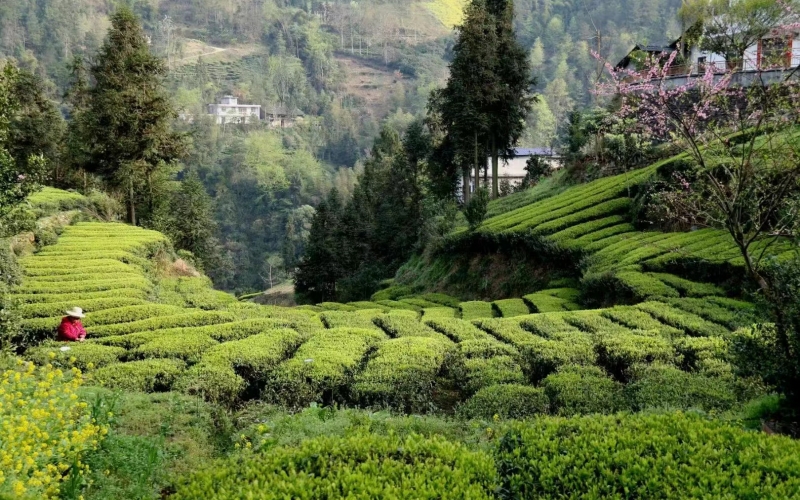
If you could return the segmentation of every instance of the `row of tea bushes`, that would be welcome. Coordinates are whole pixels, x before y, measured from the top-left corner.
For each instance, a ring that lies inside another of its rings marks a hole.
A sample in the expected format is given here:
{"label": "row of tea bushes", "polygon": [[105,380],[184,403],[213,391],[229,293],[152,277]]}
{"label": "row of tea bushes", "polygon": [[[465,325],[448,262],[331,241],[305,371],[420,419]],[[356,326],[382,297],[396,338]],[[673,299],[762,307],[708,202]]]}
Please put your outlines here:
{"label": "row of tea bushes", "polygon": [[[385,498],[444,499],[541,498],[797,498],[800,491],[800,443],[789,438],[745,431],[731,424],[682,413],[594,416],[575,418],[544,417],[512,424],[478,452],[438,437],[359,434],[342,438],[321,437],[303,442],[295,447],[270,447],[267,440],[256,441],[253,448],[176,480],[174,499],[245,499],[262,497],[267,490],[272,496],[284,498],[320,498],[332,496],[359,499]],[[528,402],[535,407],[537,395],[531,394]]]}

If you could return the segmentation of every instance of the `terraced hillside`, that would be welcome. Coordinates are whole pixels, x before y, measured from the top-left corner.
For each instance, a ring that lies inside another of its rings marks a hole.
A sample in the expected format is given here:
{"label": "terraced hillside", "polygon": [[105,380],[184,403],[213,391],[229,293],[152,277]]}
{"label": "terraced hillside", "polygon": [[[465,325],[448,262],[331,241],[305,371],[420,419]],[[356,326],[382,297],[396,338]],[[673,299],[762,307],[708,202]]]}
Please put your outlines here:
{"label": "terraced hillside", "polygon": [[[597,305],[639,301],[654,297],[677,297],[688,294],[682,279],[725,285],[735,294],[740,283],[735,281],[735,276],[742,276],[744,263],[739,250],[726,230],[712,229],[667,233],[637,228],[635,222],[636,201],[647,183],[682,159],[679,155],[642,169],[565,189],[554,190],[548,185],[495,201],[490,205],[488,217],[474,233],[463,227],[451,234],[438,260],[430,261],[414,260],[398,273],[398,282],[421,288],[459,291],[475,287],[473,282],[459,288],[458,280],[476,271],[475,263],[514,255],[509,265],[529,266],[529,275],[542,269],[551,276],[579,279],[583,297],[589,298],[587,304]],[[757,254],[762,250],[779,257],[791,255],[796,249],[790,242],[766,239],[755,243],[751,250]],[[508,280],[510,276],[494,275],[496,281]]]}
{"label": "terraced hillside", "polygon": [[[751,394],[739,386],[725,360],[723,337],[753,320],[752,305],[716,295],[714,287],[702,288],[691,297],[662,298],[635,305],[578,311],[576,289],[558,288],[495,303],[465,302],[440,294],[387,298],[351,304],[324,303],[314,307],[284,308],[237,302],[233,296],[212,290],[205,277],[169,276],[173,265],[168,244],[161,234],[121,224],[93,222],[68,226],[55,244],[21,260],[25,274],[24,283],[12,291],[28,343],[39,344],[24,353],[35,362],[80,367],[100,386],[127,390],[150,391],[177,390],[233,405],[255,397],[297,408],[313,402],[418,411],[459,408],[473,415],[501,411],[490,403],[498,394],[523,391],[536,401],[530,412],[565,414],[640,408],[661,405],[723,410]],[[64,309],[77,305],[89,312],[85,321],[89,341],[66,345],[50,340]]]}

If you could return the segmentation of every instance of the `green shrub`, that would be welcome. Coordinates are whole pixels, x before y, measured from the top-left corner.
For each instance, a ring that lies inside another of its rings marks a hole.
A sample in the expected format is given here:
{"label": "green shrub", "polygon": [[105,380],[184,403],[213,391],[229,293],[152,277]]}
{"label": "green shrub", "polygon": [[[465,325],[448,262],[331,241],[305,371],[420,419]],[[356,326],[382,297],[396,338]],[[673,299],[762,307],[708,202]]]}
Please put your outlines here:
{"label": "green shrub", "polygon": [[524,385],[512,384],[500,384],[486,387],[480,390],[459,408],[459,413],[466,418],[474,418],[491,419],[496,415],[501,418],[516,419],[523,419],[548,412],[549,400],[542,389]]}
{"label": "green shrub", "polygon": [[13,301],[25,304],[63,302],[69,302],[74,304],[79,301],[87,301],[102,298],[131,298],[146,299],[148,294],[147,289],[123,288],[93,292],[81,292],[37,294],[17,293],[10,293],[9,296]]}
{"label": "green shrub", "polygon": [[699,336],[721,336],[730,333],[727,329],[720,325],[708,321],[698,316],[672,307],[666,304],[659,302],[646,302],[635,306],[635,307],[650,314],[658,320],[667,324],[683,330],[688,334]]}
{"label": "green shrub", "polygon": [[537,338],[519,347],[526,362],[526,367],[532,379],[538,381],[565,365],[590,365],[594,363],[596,355],[591,338],[582,332],[568,332],[553,335],[550,339]]}
{"label": "green shrub", "polygon": [[87,316],[83,321],[84,326],[89,327],[97,325],[110,325],[122,323],[126,323],[164,316],[176,315],[185,312],[183,308],[161,304],[149,303],[145,304],[113,308],[95,312],[84,307],[84,311],[87,312]]}
{"label": "green shrub", "polygon": [[716,285],[705,283],[694,282],[671,274],[661,273],[647,273],[647,275],[657,279],[678,290],[682,296],[693,297],[701,297],[717,295],[725,295],[725,291]]}
{"label": "green shrub", "polygon": [[392,311],[400,310],[404,310],[411,311],[419,313],[422,309],[421,307],[412,305],[407,303],[393,300],[381,300],[375,303],[380,306],[388,308]]}
{"label": "green shrub", "polygon": [[752,324],[756,319],[755,314],[751,311],[736,309],[732,310],[706,299],[685,298],[669,300],[668,303],[675,308],[694,314],[712,322],[723,325],[732,330]]}
{"label": "green shrub", "polygon": [[467,340],[459,343],[451,358],[446,362],[449,375],[466,394],[472,394],[484,387],[497,384],[508,383],[524,383],[526,379],[520,362],[522,358],[518,350],[511,346],[500,342],[488,336],[483,339]]}
{"label": "green shrub", "polygon": [[372,310],[360,310],[356,312],[334,311],[326,311],[320,314],[321,319],[326,328],[361,328],[381,330],[374,322],[377,317],[382,314],[381,310],[374,309]]}
{"label": "green shrub", "polygon": [[467,203],[464,209],[464,215],[467,221],[470,231],[474,231],[481,225],[485,218],[488,209],[489,197],[488,191],[485,189],[477,189]]}
{"label": "green shrub", "polygon": [[460,303],[459,299],[440,293],[428,293],[421,296],[422,299],[444,306],[457,309]]}
{"label": "green shrub", "polygon": [[592,498],[642,498],[652,499],[685,498],[794,498],[800,490],[799,462],[800,444],[788,438],[745,431],[736,425],[706,420],[697,414],[677,414],[595,416],[572,419],[544,418],[516,425],[502,439],[497,451],[497,464],[507,498],[586,498],[590,487]]}
{"label": "green shrub", "polygon": [[658,361],[669,364],[675,360],[675,353],[671,344],[662,337],[656,336],[637,335],[632,333],[616,333],[605,335],[597,335],[595,349],[597,353],[597,363],[618,379],[623,381],[626,377],[626,371],[635,363],[648,363]]}
{"label": "green shrub", "polygon": [[[83,370],[88,370],[90,365],[94,368],[118,362],[125,353],[125,348],[107,346],[85,342],[71,342],[67,343],[57,342],[48,342],[41,345],[30,348],[25,352],[25,358],[41,366],[49,364],[62,368],[77,367]],[[65,347],[69,347],[67,351],[61,351]]]}
{"label": "green shrub", "polygon": [[355,372],[369,351],[377,345],[385,338],[383,334],[371,329],[333,329],[324,331],[314,336],[299,348],[292,358],[281,364],[265,390],[269,399],[297,406],[304,406],[314,401],[329,403],[340,398],[345,392]]}
{"label": "green shrub", "polygon": [[354,302],[350,302],[346,304],[359,310],[373,310],[377,309],[383,312],[387,312],[389,308],[385,307],[381,307],[378,303],[367,301],[358,301]]}
{"label": "green shrub", "polygon": [[613,334],[620,333],[625,334],[632,333],[630,329],[624,326],[614,322],[600,315],[599,311],[590,310],[585,311],[578,311],[567,314],[561,316],[566,323],[573,326],[586,333],[597,334]]}
{"label": "green shrub", "polygon": [[403,498],[449,500],[466,500],[491,499],[497,485],[496,471],[491,457],[436,437],[426,439],[414,434],[404,439],[396,436],[357,435],[346,438],[325,437],[303,441],[299,446],[273,449],[267,454],[252,454],[229,460],[180,480],[173,499],[241,500],[264,497],[266,491],[273,498],[320,498],[377,499]]}
{"label": "green shrub", "polygon": [[97,369],[94,373],[93,380],[102,386],[127,391],[153,392],[168,391],[186,366],[184,362],[174,359],[147,359],[143,360],[121,363],[113,363]]}
{"label": "green shrub", "polygon": [[670,337],[681,337],[685,335],[683,330],[664,324],[653,318],[650,314],[632,307],[626,307],[622,306],[603,310],[600,314],[618,323],[634,330],[649,331],[657,331],[659,334]]}
{"label": "green shrub", "polygon": [[415,319],[407,317],[387,314],[378,316],[374,322],[380,327],[391,337],[395,338],[412,336],[417,337],[434,337],[446,342],[450,342],[449,338]]}
{"label": "green shrub", "polygon": [[322,308],[327,311],[343,311],[352,312],[357,310],[357,308],[346,304],[334,302],[324,302],[316,305]]}
{"label": "green shrub", "polygon": [[439,305],[433,302],[417,297],[407,297],[399,299],[399,302],[403,303],[423,309],[428,308],[432,308],[439,307]]}
{"label": "green shrub", "polygon": [[[49,302],[26,304],[22,304],[14,309],[20,317],[28,319],[31,318],[43,318],[63,315],[66,310],[72,308],[77,304],[73,301],[64,301],[60,302]],[[110,297],[106,298],[94,299],[79,301],[83,310],[90,314],[100,311],[123,307],[137,306],[146,304],[144,300],[135,298],[121,297]]]}
{"label": "green shrub", "polygon": [[[582,236],[590,233],[626,222],[625,216],[617,215],[611,216],[580,223],[559,231],[551,235],[548,239],[559,244],[568,243]],[[634,229],[632,225],[630,230]]]}
{"label": "green shrub", "polygon": [[546,338],[550,338],[561,333],[581,333],[581,330],[566,322],[563,315],[549,314],[536,314],[524,317],[520,322],[520,326],[529,331],[539,336]]}
{"label": "green shrub", "polygon": [[[625,223],[604,228],[581,236],[572,241],[568,240],[563,240],[559,241],[559,245],[570,250],[579,250],[589,254],[592,251],[603,247],[606,240],[615,240],[625,238],[636,229],[632,224]],[[558,233],[550,237],[551,239],[556,237]]]}
{"label": "green shrub", "polygon": [[505,299],[503,300],[494,301],[492,304],[499,317],[507,318],[531,314],[527,304],[521,299]]}
{"label": "green shrub", "polygon": [[233,314],[229,313],[213,311],[197,311],[186,310],[185,313],[176,315],[159,317],[111,325],[104,325],[87,328],[87,331],[90,335],[99,337],[165,329],[169,328],[199,326],[212,325],[221,323],[232,322],[235,318]]}
{"label": "green shrub", "polygon": [[423,318],[425,324],[456,342],[463,342],[468,340],[485,339],[493,339],[492,337],[472,324],[466,321],[453,318],[437,318],[429,319]]}
{"label": "green shrub", "polygon": [[174,389],[185,393],[202,397],[208,401],[230,405],[236,402],[240,395],[244,391],[247,384],[245,380],[235,372],[230,364],[220,363],[211,363],[201,362],[191,367],[180,375],[174,384]]}
{"label": "green shrub", "polygon": [[471,301],[467,302],[463,302],[459,304],[459,309],[461,314],[461,318],[465,320],[470,320],[482,318],[492,318],[494,314],[492,304],[488,302],[478,301]]}
{"label": "green shrub", "polygon": [[139,359],[156,358],[171,358],[183,360],[190,364],[198,362],[205,351],[214,346],[217,345],[217,341],[205,334],[191,333],[184,334],[161,336],[139,346],[130,353],[130,357]]}
{"label": "green shrub", "polygon": [[455,318],[456,314],[456,310],[452,308],[448,307],[432,307],[423,309],[423,315],[422,320],[425,321],[434,318]]}
{"label": "green shrub", "polygon": [[658,279],[643,273],[633,272],[621,272],[614,275],[622,289],[622,293],[628,294],[636,300],[645,300],[656,297],[680,297],[678,291]]}
{"label": "green shrub", "polygon": [[597,367],[568,365],[560,368],[558,372],[548,375],[541,383],[549,399],[552,411],[559,415],[569,416],[581,414],[600,413],[612,413],[620,409],[623,405],[621,384],[613,380]]}
{"label": "green shrub", "polygon": [[386,300],[394,301],[402,297],[413,294],[412,288],[400,285],[392,286],[379,291],[372,295],[371,300],[374,302],[388,301]]}
{"label": "green shrub", "polygon": [[509,319],[491,318],[493,319],[479,319],[472,322],[474,324],[494,337],[502,341],[518,347],[526,344],[532,341],[536,340],[536,336],[522,328],[517,320],[513,318]]}
{"label": "green shrub", "polygon": [[[584,209],[575,211],[569,214],[547,222],[537,225],[534,229],[535,234],[548,234],[555,233],[582,223],[587,221],[594,220],[610,215],[628,211],[631,206],[631,202],[630,198],[617,198],[602,202]],[[527,226],[523,224],[515,227],[515,231]]]}
{"label": "green shrub", "polygon": [[413,336],[387,340],[380,344],[376,353],[368,362],[363,371],[356,375],[352,388],[355,399],[366,405],[388,406],[408,411],[427,409],[436,385],[437,376],[448,353],[455,346],[452,342],[436,337],[418,337]]}
{"label": "green shrub", "polygon": [[578,306],[572,302],[561,298],[541,293],[535,293],[524,296],[523,299],[531,305],[531,309],[538,313],[559,312],[567,310],[572,310],[578,308]]}
{"label": "green shrub", "polygon": [[265,332],[240,340],[222,343],[209,349],[202,358],[202,362],[224,363],[233,366],[238,373],[242,373],[248,380],[257,379],[262,379],[275,370],[279,363],[283,360],[301,344],[304,338],[294,330],[284,328],[264,331]]}
{"label": "green shrub", "polygon": [[[70,284],[68,288],[72,293],[78,293],[103,291],[107,291],[124,288],[136,288],[147,291],[152,288],[152,283],[144,277],[135,278],[117,279],[118,278],[101,279],[90,281]],[[56,294],[63,293],[65,287],[62,283],[52,282],[37,282],[33,280],[26,280],[24,284],[15,288],[14,292],[18,294]]]}
{"label": "green shrub", "polygon": [[656,363],[651,365],[636,365],[631,368],[631,381],[626,387],[626,392],[633,409],[638,411],[653,408],[662,408],[683,409],[698,408],[705,411],[730,409],[736,401],[736,396],[730,379],[711,377],[702,374],[684,372],[673,366]]}

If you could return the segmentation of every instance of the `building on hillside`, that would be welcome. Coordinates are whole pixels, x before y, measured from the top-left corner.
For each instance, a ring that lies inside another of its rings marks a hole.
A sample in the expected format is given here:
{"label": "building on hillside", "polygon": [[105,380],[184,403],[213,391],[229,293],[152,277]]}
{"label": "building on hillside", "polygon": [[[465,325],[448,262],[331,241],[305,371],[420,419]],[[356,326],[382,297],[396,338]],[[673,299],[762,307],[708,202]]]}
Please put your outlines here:
{"label": "building on hillside", "polygon": [[304,114],[298,109],[292,110],[281,104],[277,104],[275,105],[268,105],[264,107],[264,119],[271,128],[290,128],[297,122],[303,121]]}
{"label": "building on hillside", "polygon": [[261,120],[261,105],[239,104],[237,98],[233,96],[223,96],[217,104],[208,104],[208,114],[216,117],[216,124],[226,124],[230,123],[243,124],[257,123]]}
{"label": "building on hillside", "polygon": [[[525,169],[528,159],[535,156],[540,158],[554,170],[563,167],[562,158],[558,152],[551,148],[512,148],[513,156],[505,160],[499,158],[498,173],[498,178],[500,183],[507,181],[510,187],[514,187],[520,184],[526,176],[527,172]],[[491,157],[487,158],[485,177],[487,185],[491,186],[493,177],[492,172]],[[469,192],[475,192],[474,171],[469,182]],[[462,181],[459,179],[457,193],[460,198],[462,191]],[[484,186],[484,177],[483,174],[479,180],[481,186]]]}
{"label": "building on hillside", "polygon": [[702,50],[696,46],[689,47],[684,41],[685,35],[666,45],[637,45],[616,65],[617,69],[629,69],[636,70],[637,61],[647,56],[668,55],[678,50],[676,62],[669,68],[664,83],[672,88],[686,84],[691,78],[703,75],[709,70],[719,75],[733,71],[731,83],[747,86],[757,81],[767,84],[779,81],[785,78],[790,71],[800,65],[800,29],[792,29],[768,35],[746,49],[743,59],[727,61],[723,55]]}

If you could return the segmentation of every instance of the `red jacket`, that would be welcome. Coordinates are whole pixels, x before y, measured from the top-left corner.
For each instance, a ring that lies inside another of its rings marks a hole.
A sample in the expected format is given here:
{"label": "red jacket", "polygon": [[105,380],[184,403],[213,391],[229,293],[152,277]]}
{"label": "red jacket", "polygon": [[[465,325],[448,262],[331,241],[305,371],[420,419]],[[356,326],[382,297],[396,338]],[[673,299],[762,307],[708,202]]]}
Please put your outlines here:
{"label": "red jacket", "polygon": [[86,337],[86,332],[79,319],[68,317],[63,317],[58,330],[57,340],[62,341],[75,341]]}

